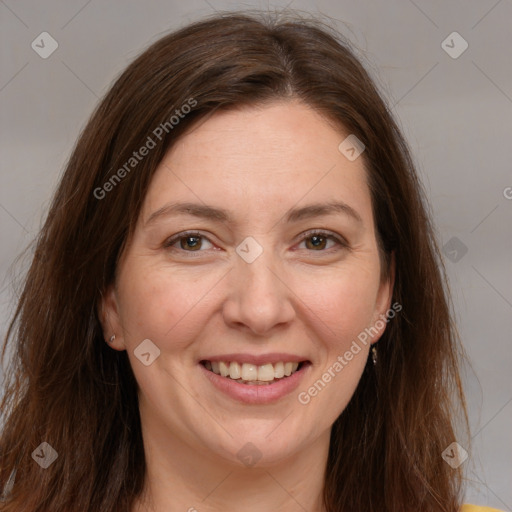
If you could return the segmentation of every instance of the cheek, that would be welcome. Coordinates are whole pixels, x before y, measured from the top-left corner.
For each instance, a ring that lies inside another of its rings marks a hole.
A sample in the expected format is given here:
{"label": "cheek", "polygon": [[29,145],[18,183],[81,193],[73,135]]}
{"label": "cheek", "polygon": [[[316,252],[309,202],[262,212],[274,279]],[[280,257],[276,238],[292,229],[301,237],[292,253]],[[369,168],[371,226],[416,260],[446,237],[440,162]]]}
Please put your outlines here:
{"label": "cheek", "polygon": [[142,339],[149,338],[160,347],[173,352],[188,344],[189,340],[200,331],[201,318],[206,318],[209,301],[208,292],[216,281],[202,275],[200,279],[194,279],[194,275],[180,276],[179,272],[169,268],[145,268],[141,270],[126,267],[125,273],[131,277],[127,279],[119,278],[122,285],[119,290],[119,296],[123,298],[120,307],[121,320],[127,336],[126,343],[130,346],[137,343]]}
{"label": "cheek", "polygon": [[376,274],[353,267],[350,272],[339,272],[324,280],[323,286],[316,286],[314,294],[305,282],[301,291],[313,334],[320,348],[318,364],[311,379],[298,395],[299,403],[308,408],[310,415],[317,423],[315,428],[319,431],[332,425],[350,401],[360,380],[368,358],[369,345],[360,341],[358,337],[371,323],[374,310],[376,291]]}
{"label": "cheek", "polygon": [[304,281],[301,285],[298,295],[303,303],[316,332],[323,343],[329,345],[329,349],[343,350],[371,323],[374,312],[376,295],[378,287],[378,278],[376,273],[353,267],[335,272],[325,276],[321,279]]}

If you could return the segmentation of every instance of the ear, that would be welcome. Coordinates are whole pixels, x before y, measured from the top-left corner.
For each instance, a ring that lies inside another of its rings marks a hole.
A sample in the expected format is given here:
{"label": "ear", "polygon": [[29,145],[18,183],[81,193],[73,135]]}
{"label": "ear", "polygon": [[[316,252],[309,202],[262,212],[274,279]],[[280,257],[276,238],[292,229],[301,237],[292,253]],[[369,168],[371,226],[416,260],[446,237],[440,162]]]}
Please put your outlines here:
{"label": "ear", "polygon": [[[377,342],[385,331],[387,323],[387,313],[390,311],[395,279],[396,262],[395,261],[395,251],[392,251],[390,257],[389,271],[384,279],[381,279],[377,296],[376,303],[372,325],[370,329],[373,335],[371,341],[372,344]],[[395,310],[396,312],[401,310],[401,306]]]}
{"label": "ear", "polygon": [[[121,351],[126,349],[124,342],[124,336],[119,313],[119,308],[114,284],[111,284],[101,296],[100,302],[98,308],[99,309],[98,313],[103,332],[104,339],[111,348]],[[113,335],[115,335],[115,339],[111,342],[110,340]]]}

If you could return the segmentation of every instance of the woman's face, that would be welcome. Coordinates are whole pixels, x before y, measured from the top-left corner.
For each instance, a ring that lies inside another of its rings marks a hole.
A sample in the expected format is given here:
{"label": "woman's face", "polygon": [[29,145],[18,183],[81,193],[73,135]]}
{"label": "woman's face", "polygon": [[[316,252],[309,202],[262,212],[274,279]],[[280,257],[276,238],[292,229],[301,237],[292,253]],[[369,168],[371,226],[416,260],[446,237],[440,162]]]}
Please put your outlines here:
{"label": "woman's face", "polygon": [[[379,319],[389,308],[393,279],[380,281],[381,270],[370,196],[361,156],[351,161],[337,148],[349,134],[340,133],[314,111],[298,102],[276,102],[263,107],[218,113],[183,136],[162,161],[146,195],[136,230],[119,263],[116,285],[108,293],[104,302],[106,335],[117,334],[112,347],[127,351],[138,384],[141,418],[144,432],[158,432],[202,453],[224,458],[239,465],[252,459],[263,465],[292,457],[329,434],[330,428],[350,400],[367,360],[370,342],[378,340],[385,327]],[[289,363],[302,363],[290,377],[282,376],[297,366]],[[361,333],[373,326],[373,339]]]}

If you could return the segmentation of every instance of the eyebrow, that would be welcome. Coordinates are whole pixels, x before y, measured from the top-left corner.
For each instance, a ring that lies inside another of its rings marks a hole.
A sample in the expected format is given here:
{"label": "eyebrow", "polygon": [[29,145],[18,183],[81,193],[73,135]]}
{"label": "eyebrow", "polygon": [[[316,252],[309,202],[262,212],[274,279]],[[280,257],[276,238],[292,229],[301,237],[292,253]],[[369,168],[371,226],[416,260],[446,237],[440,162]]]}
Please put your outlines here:
{"label": "eyebrow", "polygon": [[286,222],[294,222],[308,218],[338,213],[342,213],[346,215],[359,223],[363,223],[362,218],[356,210],[344,202],[340,201],[334,202],[313,204],[300,208],[293,209],[286,214]]}
{"label": "eyebrow", "polygon": [[[145,227],[162,217],[169,217],[183,215],[188,215],[200,218],[218,221],[219,222],[230,222],[232,219],[229,211],[222,208],[213,207],[208,205],[188,202],[172,203],[165,205],[151,214],[145,223]],[[335,201],[326,203],[317,203],[302,207],[292,209],[285,214],[285,218],[286,222],[291,223],[310,218],[338,213],[342,213],[346,215],[359,223],[363,222],[359,213],[349,205],[341,201]]]}

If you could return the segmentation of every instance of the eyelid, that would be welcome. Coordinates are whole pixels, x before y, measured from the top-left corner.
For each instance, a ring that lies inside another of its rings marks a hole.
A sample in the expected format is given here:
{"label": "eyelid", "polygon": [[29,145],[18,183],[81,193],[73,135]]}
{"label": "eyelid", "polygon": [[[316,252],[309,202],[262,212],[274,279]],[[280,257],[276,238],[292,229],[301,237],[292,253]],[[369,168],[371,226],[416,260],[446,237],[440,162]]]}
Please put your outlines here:
{"label": "eyelid", "polygon": [[[310,229],[300,234],[296,243],[301,243],[311,236],[318,235],[334,241],[338,243],[338,245],[344,248],[350,248],[349,244],[345,238],[334,232],[322,229]],[[213,245],[215,245],[210,239],[209,237],[199,231],[189,230],[191,231],[184,231],[171,236],[164,241],[163,246],[165,248],[171,248],[178,241],[183,238],[190,237],[197,237],[205,239]],[[177,249],[178,251],[186,253],[197,253],[204,252],[204,250],[192,251],[186,251],[181,249]],[[310,252],[316,252],[323,253],[330,252],[333,248],[317,251],[307,251]]]}
{"label": "eyelid", "polygon": [[[328,239],[333,240],[338,243],[341,247],[345,248],[349,248],[350,246],[347,240],[343,237],[335,232],[327,230],[321,229],[311,229],[307,231],[300,234],[299,237],[300,237],[298,242],[302,242],[308,238],[315,235],[319,235]],[[313,252],[325,253],[330,251],[330,249],[320,251],[308,251]]]}
{"label": "eyelid", "polygon": [[[165,240],[162,245],[163,248],[172,248],[172,246],[182,238],[191,237],[196,237],[206,239],[210,244],[214,245],[212,241],[207,236],[200,232],[191,230],[192,231],[186,231],[175,234]],[[181,252],[186,253],[194,253],[205,252],[200,250],[196,251],[188,251],[177,249]]]}

